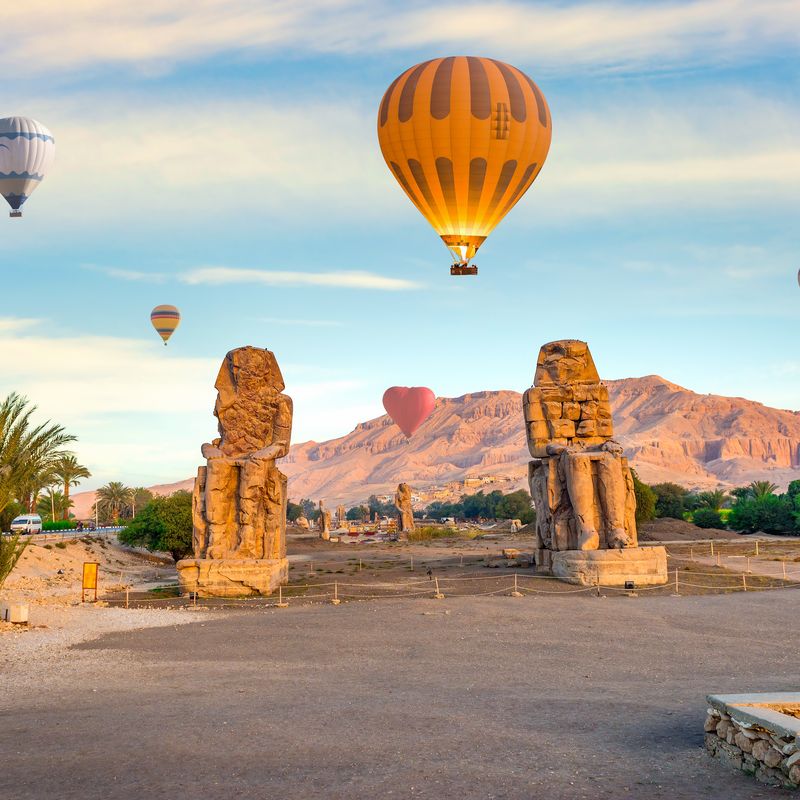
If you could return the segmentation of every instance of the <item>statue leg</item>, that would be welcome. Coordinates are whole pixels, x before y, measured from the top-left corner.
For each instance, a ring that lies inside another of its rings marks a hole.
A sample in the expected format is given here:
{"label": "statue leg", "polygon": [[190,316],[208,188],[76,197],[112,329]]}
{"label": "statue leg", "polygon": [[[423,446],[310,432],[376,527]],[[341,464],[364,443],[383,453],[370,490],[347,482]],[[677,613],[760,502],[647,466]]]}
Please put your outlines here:
{"label": "statue leg", "polygon": [[621,459],[610,453],[606,453],[597,463],[599,497],[606,522],[607,536],[607,543],[609,548],[622,548],[631,545],[630,538],[625,530],[626,486],[625,477],[623,473]]}
{"label": "statue leg", "polygon": [[593,482],[591,461],[589,457],[578,453],[564,452],[561,457],[564,462],[567,487],[577,529],[578,543],[578,550],[591,550],[599,548],[600,541],[598,532],[594,524],[595,491]]}
{"label": "statue leg", "polygon": [[232,516],[237,467],[223,459],[210,459],[207,466],[204,495],[205,499],[204,503],[208,537],[206,557],[214,559],[224,558],[232,549]]}
{"label": "statue leg", "polygon": [[242,558],[264,558],[264,553],[260,522],[263,522],[267,474],[268,467],[271,462],[258,459],[246,460],[241,470],[239,489],[239,540],[237,548],[237,555]]}

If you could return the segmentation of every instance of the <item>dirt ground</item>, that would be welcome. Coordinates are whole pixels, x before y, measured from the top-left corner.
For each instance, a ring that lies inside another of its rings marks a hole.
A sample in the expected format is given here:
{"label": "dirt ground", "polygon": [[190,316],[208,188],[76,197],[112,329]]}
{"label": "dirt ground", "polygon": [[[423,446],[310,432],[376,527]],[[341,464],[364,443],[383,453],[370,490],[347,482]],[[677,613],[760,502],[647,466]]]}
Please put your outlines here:
{"label": "dirt ground", "polygon": [[639,525],[638,536],[641,541],[677,541],[683,539],[714,539],[737,540],[743,538],[740,534],[732,531],[716,529],[705,529],[699,528],[693,524],[685,521],[671,518],[658,518]]}
{"label": "dirt ground", "polygon": [[196,623],[114,633],[64,651],[58,665],[20,672],[0,695],[1,796],[6,800],[142,800],[178,800],[281,797],[287,800],[413,797],[446,800],[601,798],[656,800],[790,798],[790,792],[765,788],[711,760],[701,748],[706,693],[797,690],[800,676],[794,639],[800,608],[800,590],[696,597],[596,597],[592,595],[427,599],[225,611],[216,618],[195,612]]}

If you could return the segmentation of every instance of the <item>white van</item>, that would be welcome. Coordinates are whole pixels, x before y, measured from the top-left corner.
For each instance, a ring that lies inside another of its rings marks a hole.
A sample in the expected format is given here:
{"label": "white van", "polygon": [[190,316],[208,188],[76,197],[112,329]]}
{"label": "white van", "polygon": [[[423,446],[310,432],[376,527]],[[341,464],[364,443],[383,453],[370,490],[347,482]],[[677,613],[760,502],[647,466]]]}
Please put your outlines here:
{"label": "white van", "polygon": [[42,518],[38,515],[24,515],[15,518],[12,522],[10,528],[12,532],[20,532],[29,534],[40,533],[42,530]]}

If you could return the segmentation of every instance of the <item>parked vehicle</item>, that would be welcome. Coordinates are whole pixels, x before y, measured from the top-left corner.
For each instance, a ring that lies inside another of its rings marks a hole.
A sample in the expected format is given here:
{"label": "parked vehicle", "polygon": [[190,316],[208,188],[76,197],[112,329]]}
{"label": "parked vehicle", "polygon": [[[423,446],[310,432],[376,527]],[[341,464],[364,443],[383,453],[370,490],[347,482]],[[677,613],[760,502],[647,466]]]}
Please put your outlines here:
{"label": "parked vehicle", "polygon": [[38,515],[29,514],[20,516],[12,520],[10,527],[11,533],[18,532],[28,534],[42,533],[42,518]]}

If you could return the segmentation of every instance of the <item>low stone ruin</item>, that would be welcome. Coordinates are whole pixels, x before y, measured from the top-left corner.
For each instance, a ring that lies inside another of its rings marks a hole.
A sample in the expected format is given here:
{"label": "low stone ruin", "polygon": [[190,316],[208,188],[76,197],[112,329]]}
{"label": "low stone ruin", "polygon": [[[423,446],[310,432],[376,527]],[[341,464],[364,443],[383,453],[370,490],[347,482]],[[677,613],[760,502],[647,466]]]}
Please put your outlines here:
{"label": "low stone ruin", "polygon": [[666,553],[663,547],[638,548],[635,514],[636,503],[632,476],[621,446],[613,440],[613,426],[607,388],[601,383],[587,343],[575,340],[562,340],[546,344],[540,349],[533,386],[523,395],[523,411],[529,450],[533,459],[529,464],[529,485],[536,512],[536,563],[569,582],[585,585],[597,583],[614,586],[632,582],[637,586],[660,584],[667,580]]}
{"label": "low stone ruin", "polygon": [[704,726],[706,748],[708,752],[730,767],[744,771],[764,783],[788,789],[800,789],[800,693],[776,693],[772,694],[727,695],[708,695],[709,706]]}

